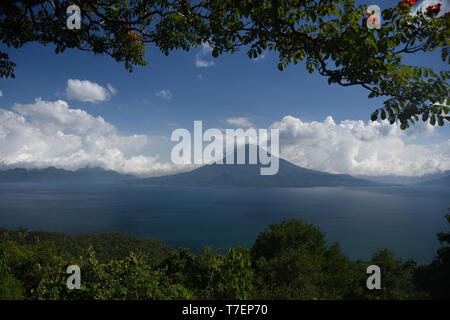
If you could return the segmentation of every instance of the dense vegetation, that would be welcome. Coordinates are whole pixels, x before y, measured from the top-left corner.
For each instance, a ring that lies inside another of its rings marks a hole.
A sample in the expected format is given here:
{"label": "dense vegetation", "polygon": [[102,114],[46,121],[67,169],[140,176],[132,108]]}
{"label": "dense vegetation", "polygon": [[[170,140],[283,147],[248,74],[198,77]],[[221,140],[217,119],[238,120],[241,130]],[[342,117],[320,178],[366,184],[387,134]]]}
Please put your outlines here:
{"label": "dense vegetation", "polygon": [[[211,248],[205,248],[197,255],[184,248],[171,249],[158,240],[140,239],[115,233],[73,236],[43,231],[30,232],[22,228],[12,231],[0,228],[0,299],[411,299],[450,298],[450,233],[438,232],[438,238],[445,246],[439,249],[435,260],[429,265],[420,265],[411,260],[405,261],[394,258],[393,253],[386,249],[375,252],[369,262],[347,260],[337,244],[327,245],[323,234],[316,227],[298,220],[291,220],[272,225],[258,236],[253,246],[249,249],[238,246],[223,254]],[[379,265],[382,271],[382,290],[368,290],[366,286],[366,267],[371,264]],[[67,279],[66,268],[74,263],[81,268],[81,290],[68,290],[66,283]],[[450,214],[447,218],[450,224]]]}
{"label": "dense vegetation", "polygon": [[[278,54],[278,68],[281,72],[289,65],[304,61],[307,70],[311,73],[316,71],[330,83],[345,86],[359,86],[367,90],[369,98],[385,98],[383,105],[372,113],[372,119],[388,119],[392,124],[399,120],[402,130],[421,120],[440,125],[450,121],[448,92],[450,72],[444,70],[438,73],[431,68],[402,64],[406,55],[441,50],[442,61],[450,62],[449,31],[450,17],[437,2],[418,12],[412,14],[416,0],[391,1],[391,8],[380,8],[381,13],[369,12],[367,5],[359,5],[353,0],[166,0],[1,0],[0,5],[0,42],[7,47],[21,48],[27,43],[53,44],[57,54],[71,48],[107,55],[124,64],[127,70],[132,71],[134,65],[146,65],[145,57],[148,45],[152,45],[168,56],[174,50],[189,50],[206,43],[215,57],[228,52],[233,53],[241,49],[246,50],[249,58],[254,59],[268,51]],[[15,61],[5,52],[0,52],[0,78],[14,77]],[[78,5],[80,29],[67,28],[76,18],[68,18],[67,10],[70,5]],[[377,19],[381,22],[380,28],[372,28],[370,22],[374,24]]]}

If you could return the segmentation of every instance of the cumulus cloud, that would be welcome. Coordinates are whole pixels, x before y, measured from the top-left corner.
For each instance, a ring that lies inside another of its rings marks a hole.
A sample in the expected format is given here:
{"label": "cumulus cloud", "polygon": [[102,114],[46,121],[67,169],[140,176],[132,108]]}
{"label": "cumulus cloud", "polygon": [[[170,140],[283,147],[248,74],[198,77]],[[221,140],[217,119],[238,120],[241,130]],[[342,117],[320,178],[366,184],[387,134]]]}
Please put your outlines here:
{"label": "cumulus cloud", "polygon": [[378,122],[369,122],[346,120],[336,124],[332,117],[328,116],[323,122],[309,122],[290,116],[286,116],[280,121],[272,124],[270,128],[276,128],[280,130],[280,155],[289,161],[306,168],[334,173],[345,173],[355,175],[371,175],[376,176],[389,175],[416,176],[450,170],[450,139],[443,143],[432,145],[420,145],[414,143],[417,135],[430,134],[433,130],[432,125],[419,123],[410,130],[402,131],[397,124],[391,125],[386,121]]}
{"label": "cumulus cloud", "polygon": [[[84,102],[98,103],[110,99],[110,94],[107,89],[96,83],[86,80],[70,79],[67,82],[66,93],[67,99],[75,99]],[[112,86],[111,87],[115,92],[116,90]],[[112,90],[111,93],[115,94]]]}
{"label": "cumulus cloud", "polygon": [[117,128],[99,116],[95,117],[82,110],[70,108],[67,102],[61,100],[53,101],[45,101],[37,98],[33,104],[15,104],[12,111],[0,109],[0,166],[10,168],[16,167],[35,168],[42,168],[53,166],[70,170],[74,170],[88,166],[97,166],[109,170],[146,176],[159,175],[175,172],[181,169],[169,163],[158,162],[158,157],[142,156],[142,148],[149,143],[149,136],[135,134],[126,136],[119,133]]}
{"label": "cumulus cloud", "polygon": [[247,128],[248,127],[253,127],[253,125],[247,118],[243,117],[232,117],[224,120],[224,122],[234,126]]}
{"label": "cumulus cloud", "polygon": [[158,92],[155,95],[159,97],[167,100],[171,100],[172,96],[172,94],[170,90],[162,90]]}
{"label": "cumulus cloud", "polygon": [[213,49],[212,48],[208,43],[203,43],[201,46],[201,50],[200,52],[196,54],[196,61],[195,63],[196,67],[201,67],[205,68],[210,67],[215,65],[214,61],[212,60],[207,60],[206,57],[210,55]]}
{"label": "cumulus cloud", "polygon": [[[152,176],[184,171],[189,167],[160,162],[158,156],[145,156],[145,148],[152,144],[151,138],[146,135],[137,134],[127,135],[120,134],[119,130],[100,116],[95,117],[83,110],[71,108],[64,100],[50,101],[37,99],[32,104],[14,104],[11,111],[0,108],[0,167],[5,168],[23,167],[28,168],[44,168],[50,166],[72,170],[88,166],[97,166],[109,170],[146,176]],[[292,116],[286,116],[280,121],[274,123],[269,127],[280,129],[280,156],[300,166],[326,172],[376,176],[385,175],[417,176],[450,170],[450,138],[443,142],[432,144],[420,144],[417,138],[435,134],[434,128],[428,124],[420,123],[405,131],[400,130],[398,125],[390,125],[387,121],[377,122],[369,122],[346,120],[336,123],[330,115],[323,121],[305,121]],[[251,123],[246,117],[225,119],[227,123],[242,127],[252,127]]]}

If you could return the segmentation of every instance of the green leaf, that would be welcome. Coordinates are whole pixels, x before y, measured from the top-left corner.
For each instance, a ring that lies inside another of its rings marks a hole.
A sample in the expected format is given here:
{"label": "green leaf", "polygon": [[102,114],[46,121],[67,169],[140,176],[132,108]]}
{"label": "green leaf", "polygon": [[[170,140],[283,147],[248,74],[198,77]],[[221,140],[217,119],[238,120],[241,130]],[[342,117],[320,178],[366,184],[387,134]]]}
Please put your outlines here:
{"label": "green leaf", "polygon": [[434,114],[433,114],[431,118],[430,119],[430,124],[434,126],[436,122],[436,118]]}
{"label": "green leaf", "polygon": [[371,116],[371,121],[375,121],[377,120],[379,111],[378,110],[374,112],[373,112]]}

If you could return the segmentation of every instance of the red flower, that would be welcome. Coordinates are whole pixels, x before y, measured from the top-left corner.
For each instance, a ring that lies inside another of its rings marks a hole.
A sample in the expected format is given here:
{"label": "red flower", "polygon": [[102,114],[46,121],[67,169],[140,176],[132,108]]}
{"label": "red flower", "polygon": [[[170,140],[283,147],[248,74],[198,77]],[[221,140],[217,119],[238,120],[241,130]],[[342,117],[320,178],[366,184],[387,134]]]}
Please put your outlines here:
{"label": "red flower", "polygon": [[138,42],[138,39],[141,38],[141,35],[138,33],[130,30],[134,30],[134,27],[131,25],[126,25],[125,28],[130,31],[128,31],[128,35],[132,38],[133,41],[134,39],[134,42]]}
{"label": "red flower", "polygon": [[427,8],[426,6],[426,16],[430,17],[434,17],[438,15],[440,11],[441,5],[440,3],[437,4],[428,6]]}
{"label": "red flower", "polygon": [[363,19],[362,23],[364,24],[362,25],[366,25],[368,18],[372,15],[370,14],[366,14],[366,15]]}
{"label": "red flower", "polygon": [[403,0],[399,2],[398,5],[402,5],[403,4],[407,5],[411,7],[416,4],[418,0]]}
{"label": "red flower", "polygon": [[129,32],[129,34],[132,39],[133,40],[135,41],[133,42],[138,42],[138,39],[142,36],[136,32]]}
{"label": "red flower", "polygon": [[9,59],[9,58],[8,54],[0,52],[0,57],[4,59]]}

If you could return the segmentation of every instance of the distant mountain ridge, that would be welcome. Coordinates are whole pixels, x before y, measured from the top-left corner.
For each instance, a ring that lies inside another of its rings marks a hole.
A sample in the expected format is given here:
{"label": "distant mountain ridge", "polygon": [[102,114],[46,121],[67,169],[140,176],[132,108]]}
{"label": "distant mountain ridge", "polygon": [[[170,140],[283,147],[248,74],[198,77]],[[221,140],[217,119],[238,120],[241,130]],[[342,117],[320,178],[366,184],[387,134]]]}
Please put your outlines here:
{"label": "distant mountain ridge", "polygon": [[[245,145],[245,164],[217,164],[205,165],[192,171],[150,178],[140,178],[134,175],[124,174],[96,167],[88,167],[72,171],[51,167],[43,169],[21,169],[0,170],[0,183],[25,182],[72,182],[76,183],[117,182],[171,186],[218,187],[279,187],[286,188],[309,187],[317,187],[324,186],[328,187],[341,186],[357,187],[386,186],[392,186],[392,183],[375,182],[346,174],[333,174],[300,167],[280,158],[276,158],[279,162],[279,169],[277,175],[261,175],[261,167],[268,167],[259,162],[259,151],[257,147],[257,164],[249,164],[249,146]],[[234,149],[234,163],[237,163],[238,150]],[[269,154],[273,161],[275,156]],[[224,157],[223,163],[227,162]]]}
{"label": "distant mountain ridge", "polygon": [[416,184],[416,185],[431,186],[446,186],[450,187],[450,174],[448,175],[437,179],[427,180]]}
{"label": "distant mountain ridge", "polygon": [[28,169],[20,168],[5,170],[0,170],[0,183],[27,182],[104,182],[115,182],[132,180],[137,178],[136,176],[125,174],[121,174],[117,172],[96,167],[88,167],[79,169],[75,171],[71,171],[62,169],[58,169],[54,167],[49,167],[44,169]]}
{"label": "distant mountain ridge", "polygon": [[[258,159],[257,164],[248,164],[248,152],[246,152],[246,164],[213,164],[203,166],[192,171],[158,177],[140,179],[137,183],[142,183],[158,185],[191,186],[197,186],[218,187],[225,186],[254,187],[283,187],[287,188],[302,187],[335,186],[373,186],[388,185],[353,177],[346,174],[332,174],[308,169],[297,166],[283,159],[279,158],[279,172],[275,175],[260,175],[261,164]],[[235,161],[236,159],[236,149],[235,151]]]}
{"label": "distant mountain ridge", "polygon": [[383,183],[394,184],[414,185],[424,183],[425,185],[428,181],[439,180],[448,176],[450,176],[450,171],[446,171],[422,176],[393,176],[395,175],[377,176],[359,175],[356,177],[371,181]]}

